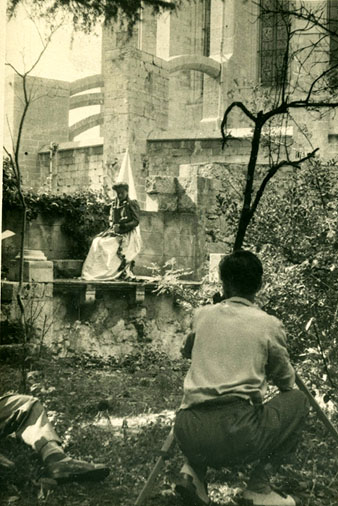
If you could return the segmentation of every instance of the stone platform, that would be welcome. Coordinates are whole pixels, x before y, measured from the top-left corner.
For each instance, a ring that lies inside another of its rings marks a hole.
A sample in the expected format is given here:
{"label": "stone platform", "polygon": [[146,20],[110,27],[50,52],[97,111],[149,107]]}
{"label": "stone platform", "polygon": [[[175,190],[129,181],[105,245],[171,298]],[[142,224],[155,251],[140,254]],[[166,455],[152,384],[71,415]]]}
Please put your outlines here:
{"label": "stone platform", "polygon": [[[110,356],[119,357],[135,353],[146,345],[163,352],[173,358],[179,358],[181,347],[191,326],[191,311],[187,311],[178,301],[174,293],[159,293],[155,290],[159,287],[158,279],[140,275],[136,281],[88,281],[80,279],[57,279],[50,282],[24,282],[23,287],[22,298],[26,313],[27,321],[36,329],[33,343],[37,342],[38,348],[42,344],[64,357],[74,353],[85,353],[95,356],[106,357]],[[20,313],[17,300],[19,283],[14,281],[2,281],[1,286],[2,291],[1,308],[3,323],[14,324],[20,320]],[[185,280],[179,283],[189,288],[198,289],[201,282]]]}
{"label": "stone platform", "polygon": [[[85,302],[89,302],[95,300],[97,292],[107,291],[118,292],[122,294],[135,294],[134,303],[142,303],[144,300],[146,292],[150,293],[155,291],[158,286],[157,278],[146,276],[137,276],[135,281],[117,280],[102,281],[100,280],[85,280],[81,278],[69,279],[55,279],[53,282],[53,293],[58,294],[68,292],[76,292],[82,294]],[[184,286],[197,289],[201,284],[199,281],[181,280],[180,283]]]}

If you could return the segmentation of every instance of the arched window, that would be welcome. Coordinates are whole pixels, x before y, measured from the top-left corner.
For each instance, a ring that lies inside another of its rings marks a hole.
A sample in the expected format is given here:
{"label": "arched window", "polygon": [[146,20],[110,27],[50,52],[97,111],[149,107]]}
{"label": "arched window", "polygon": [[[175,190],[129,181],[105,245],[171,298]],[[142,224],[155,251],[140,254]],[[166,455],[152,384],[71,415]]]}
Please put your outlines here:
{"label": "arched window", "polygon": [[282,78],[286,52],[288,43],[288,32],[287,30],[288,16],[283,10],[288,8],[288,0],[261,0],[260,7],[260,81],[263,86],[276,86],[281,83]]}

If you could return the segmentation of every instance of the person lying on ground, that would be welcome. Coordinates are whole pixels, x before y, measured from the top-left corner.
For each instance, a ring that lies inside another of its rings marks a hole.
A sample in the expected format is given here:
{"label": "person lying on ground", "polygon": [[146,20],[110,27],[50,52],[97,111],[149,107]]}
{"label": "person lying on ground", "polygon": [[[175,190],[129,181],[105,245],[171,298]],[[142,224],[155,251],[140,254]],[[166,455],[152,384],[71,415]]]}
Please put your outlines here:
{"label": "person lying on ground", "polygon": [[133,272],[136,257],[140,251],[141,247],[141,238],[139,230],[139,218],[140,210],[138,202],[130,199],[128,195],[129,187],[127,183],[120,182],[113,185],[112,189],[116,191],[117,197],[112,202],[110,209],[109,228],[99,234],[94,238],[87,256],[82,268],[81,278],[87,280],[109,280],[118,279],[131,280],[135,279]]}
{"label": "person lying on ground", "polygon": [[[75,481],[98,481],[104,479],[109,473],[109,468],[102,464],[96,464],[74,459],[67,456],[61,446],[61,441],[48,419],[44,408],[38,399],[28,395],[11,394],[0,397],[0,439],[13,434],[36,451],[40,456],[43,462],[45,468],[46,476],[54,480],[58,483],[65,483]],[[15,464],[4,456],[0,454],[0,468],[10,469],[14,469]]]}
{"label": "person lying on ground", "polygon": [[[208,466],[216,468],[249,463],[256,463],[246,489],[243,493],[244,501],[256,506],[295,506],[298,499],[272,489],[266,469],[276,472],[279,466],[288,461],[295,448],[309,408],[307,398],[303,392],[294,388],[295,373],[290,361],[286,345],[286,335],[282,324],[276,317],[269,315],[254,304],[255,296],[261,286],[263,270],[260,260],[252,252],[240,250],[222,259],[219,268],[225,297],[220,302],[197,309],[193,323],[193,331],[184,348],[185,356],[191,355],[191,364],[184,381],[184,393],[181,405],[176,415],[174,428],[175,436],[186,459],[176,486],[176,491],[184,500],[184,505],[205,505],[209,503],[206,481],[206,473]],[[263,404],[269,378],[281,391],[273,399]]]}

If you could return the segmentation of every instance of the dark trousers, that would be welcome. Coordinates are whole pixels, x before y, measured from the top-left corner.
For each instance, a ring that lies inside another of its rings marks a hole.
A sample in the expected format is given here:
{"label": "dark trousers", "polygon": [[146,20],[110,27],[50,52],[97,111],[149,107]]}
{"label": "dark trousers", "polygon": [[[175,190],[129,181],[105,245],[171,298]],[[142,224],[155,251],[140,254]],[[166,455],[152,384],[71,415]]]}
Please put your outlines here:
{"label": "dark trousers", "polygon": [[299,433],[303,426],[309,407],[307,399],[303,392],[296,390],[281,393],[265,404],[253,405],[247,401],[240,399],[224,404],[201,404],[178,412],[175,421],[175,435],[181,449],[193,467],[203,471],[208,466],[217,468],[252,462],[256,460],[269,461],[273,464],[281,465],[295,449],[299,438]]}

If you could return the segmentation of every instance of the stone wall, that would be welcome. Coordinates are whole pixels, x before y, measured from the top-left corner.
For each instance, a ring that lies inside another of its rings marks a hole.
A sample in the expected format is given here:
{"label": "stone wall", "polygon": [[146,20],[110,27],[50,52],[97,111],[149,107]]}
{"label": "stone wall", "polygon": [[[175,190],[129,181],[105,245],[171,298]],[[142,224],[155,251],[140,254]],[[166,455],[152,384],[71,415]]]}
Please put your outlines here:
{"label": "stone wall", "polygon": [[[56,218],[44,215],[38,215],[38,217],[32,221],[27,223],[26,234],[26,239],[25,248],[33,250],[40,250],[44,252],[48,260],[69,258],[71,245],[70,237],[69,239],[62,230],[62,226],[63,220],[60,218]],[[20,216],[18,212],[8,214],[5,210],[3,218],[3,222],[4,228],[14,231],[16,235],[5,240],[2,245],[2,259],[4,266],[19,253],[21,240],[20,225]]]}
{"label": "stone wall", "polygon": [[69,349],[84,352],[94,355],[108,355],[119,356],[135,352],[136,346],[147,343],[152,347],[164,352],[173,357],[179,357],[179,351],[190,326],[190,315],[177,306],[173,296],[158,296],[150,291],[146,293],[144,302],[140,305],[136,305],[133,301],[133,296],[130,290],[120,291],[110,290],[103,290],[97,293],[95,302],[84,304],[80,297],[71,292],[61,294],[56,292],[53,301],[56,309],[54,315],[54,339],[51,345],[66,354]]}
{"label": "stone wall", "polygon": [[[113,31],[108,27],[104,28],[102,44],[102,76],[96,84],[104,85],[104,103],[101,116],[94,121],[105,121],[100,131],[104,137],[104,152],[78,150],[74,153],[61,151],[49,161],[47,150],[40,159],[41,164],[37,163],[38,150],[52,142],[60,144],[69,140],[68,118],[70,101],[69,95],[81,91],[72,83],[29,77],[27,83],[36,100],[30,104],[25,123],[21,147],[21,160],[25,182],[37,188],[44,183],[55,168],[52,187],[65,191],[110,182],[116,175],[125,150],[129,148],[140,204],[144,207],[146,198],[144,183],[147,176],[155,174],[179,175],[179,164],[221,161],[240,164],[248,154],[249,143],[243,138],[234,139],[221,151],[219,123],[227,106],[236,99],[253,109],[258,106],[257,97],[252,94],[259,75],[260,24],[258,18],[258,2],[211,0],[209,50],[206,50],[205,39],[207,33],[205,3],[184,1],[179,12],[168,13],[156,19],[149,8],[144,9],[142,23],[136,23],[133,35],[129,37],[125,26],[117,23]],[[338,116],[333,113],[322,117],[315,110],[311,113],[298,110],[294,112],[296,124],[304,125],[312,138],[312,144],[321,148],[320,155],[325,158],[337,156]],[[6,87],[6,113],[12,134],[16,137],[22,106],[22,79],[18,76],[9,72]],[[173,71],[171,64],[174,57],[201,57],[209,52],[208,62],[218,63],[220,70],[219,75],[209,75],[205,67],[191,67],[187,62]],[[248,118],[236,107],[230,114],[228,128],[249,129]],[[310,78],[316,57],[320,60],[317,64],[323,65],[321,51],[311,56],[303,69],[304,79]],[[294,145],[301,154],[309,149],[303,135],[294,135]],[[307,32],[300,35],[299,44],[305,43],[309,38],[320,37],[320,33]],[[10,135],[6,124],[5,146],[10,147]],[[299,69],[292,68],[291,79],[299,79]],[[90,86],[92,76],[82,80],[82,87]],[[84,95],[77,95],[74,100],[84,100]],[[60,175],[55,172],[60,167]]]}
{"label": "stone wall", "polygon": [[[136,261],[135,273],[139,275],[150,275],[152,263],[161,267],[174,257],[177,267],[191,271],[190,279],[200,279],[203,274],[205,264],[210,253],[223,253],[224,243],[219,238],[226,233],[226,225],[221,211],[217,204],[217,196],[226,190],[226,182],[224,176],[224,166],[227,165],[227,170],[244,170],[241,164],[234,165],[214,162],[207,164],[177,164],[185,160],[179,148],[176,166],[162,168],[162,175],[149,176],[146,181],[146,195],[145,210],[141,212],[140,226],[143,245]],[[74,259],[72,251],[72,238],[65,235],[62,229],[62,220],[46,216],[40,216],[27,226],[26,248],[30,250],[42,250],[48,259],[55,261],[55,277],[67,277],[62,272],[66,264],[59,269],[60,260]],[[17,216],[5,213],[4,218],[4,227],[16,231],[17,235],[6,240],[3,246],[3,259],[5,264],[18,253],[20,242],[19,220]],[[81,261],[76,266],[68,276],[79,276],[81,271]],[[195,144],[191,140],[185,149],[190,151],[189,161],[191,156],[199,153],[193,151]],[[215,145],[206,142],[206,149],[220,149],[219,139]],[[157,163],[157,170],[161,171],[160,163]],[[84,250],[82,260],[88,252]],[[199,145],[204,145],[202,140]]]}
{"label": "stone wall", "polygon": [[[38,153],[43,146],[48,145],[52,142],[60,143],[68,140],[69,87],[69,82],[60,81],[28,76],[27,81],[28,94],[32,97],[25,119],[20,146],[20,161],[23,180],[26,186],[38,188],[44,181],[40,173],[38,161]],[[23,110],[23,98],[22,79],[13,72],[7,75],[6,90],[6,111],[9,115],[9,124],[5,124],[5,145],[11,152],[11,135],[16,139]]]}
{"label": "stone wall", "polygon": [[[217,196],[224,191],[222,179],[214,177],[211,163],[209,169],[205,170],[203,174],[198,170],[198,166],[185,165],[180,167],[180,176],[150,176],[147,180],[147,194],[146,209],[158,211],[165,209],[177,210],[178,216],[190,216],[195,218],[194,265],[195,279],[201,279],[205,271],[205,265],[209,258],[210,253],[224,253],[224,242],[216,240],[215,229],[226,234],[226,225],[222,213],[217,204]],[[176,232],[170,242],[177,245],[176,251],[186,244]],[[187,233],[189,223],[185,217],[182,223],[182,235]],[[186,241],[191,237],[187,236]]]}
{"label": "stone wall", "polygon": [[176,137],[167,137],[166,134],[154,136],[148,139],[147,146],[147,153],[148,175],[162,175],[179,176],[179,166],[184,164],[208,163],[212,162],[243,163],[247,162],[250,144],[246,138],[236,138],[229,140],[226,146],[222,150],[222,140],[219,133],[206,137],[201,136],[189,137],[187,134],[184,138]]}
{"label": "stone wall", "polygon": [[162,211],[155,212],[145,211],[141,213],[141,220],[140,224],[142,241],[143,242],[142,249],[136,260],[135,272],[151,275],[151,263],[161,266],[173,258],[177,261],[177,267],[192,271],[191,278],[198,279],[199,238],[197,233],[199,226],[197,215],[188,211],[179,213],[175,210],[171,211]]}
{"label": "stone wall", "polygon": [[[96,292],[96,298],[90,302],[86,302],[84,297],[86,285],[69,286],[50,283],[24,284],[24,302],[28,325],[34,325],[35,331],[31,343],[46,345],[56,353],[65,356],[75,353],[88,353],[92,356],[112,356],[119,357],[135,353],[138,347],[148,346],[164,353],[173,358],[180,356],[180,349],[189,330],[191,319],[191,313],[178,306],[173,295],[155,295],[153,285],[146,285],[144,300],[139,304],[135,298],[135,286],[126,284],[122,286],[108,286],[102,283]],[[18,283],[3,281],[2,286],[2,299],[1,303],[2,325],[18,322],[19,314],[16,298]]]}
{"label": "stone wall", "polygon": [[[153,212],[142,211],[140,225],[143,244],[142,249],[136,260],[135,273],[141,275],[152,275],[152,263],[162,267],[164,263],[173,258],[177,259],[177,266],[192,271],[192,279],[198,279],[199,261],[201,245],[201,239],[198,235],[198,216],[192,212],[163,211]],[[58,260],[73,259],[72,252],[72,241],[62,230],[63,220],[40,215],[28,225],[26,236],[26,249],[43,251],[47,258],[55,262],[55,276],[59,277],[57,270]],[[4,227],[17,232],[17,234],[3,242],[2,258],[3,266],[8,266],[10,261],[19,253],[21,237],[18,226],[20,222],[18,214],[10,213],[4,213]],[[82,261],[72,267],[74,276],[80,276]],[[83,261],[87,252],[83,251]]]}
{"label": "stone wall", "polygon": [[[168,128],[173,131],[188,129],[190,131],[194,131],[199,123],[202,117],[203,85],[203,74],[199,72],[187,70],[181,70],[170,75],[169,86],[169,119]],[[203,2],[184,2],[181,10],[179,16],[171,14],[170,23],[170,33],[169,56],[203,54],[203,36],[204,32],[202,24],[203,14]]]}
{"label": "stone wall", "polygon": [[168,74],[163,65],[163,61],[155,56],[145,53],[127,45],[121,49],[113,45],[117,35],[112,34],[112,45],[105,51],[103,71],[105,82],[104,92],[105,96],[104,117],[104,166],[108,178],[111,182],[117,175],[119,165],[116,161],[121,162],[124,153],[128,147],[139,202],[142,206],[145,200],[144,181],[146,175],[143,162],[146,152],[146,140],[151,131],[161,131],[167,129],[168,113]]}
{"label": "stone wall", "polygon": [[90,147],[83,142],[73,142],[63,143],[59,145],[57,153],[53,156],[52,163],[50,157],[50,152],[47,150],[41,150],[39,154],[39,167],[42,180],[45,181],[50,177],[50,183],[49,188],[54,192],[67,193],[71,193],[88,189],[101,190],[104,182],[103,161],[103,145],[99,140],[96,145],[91,143]]}

